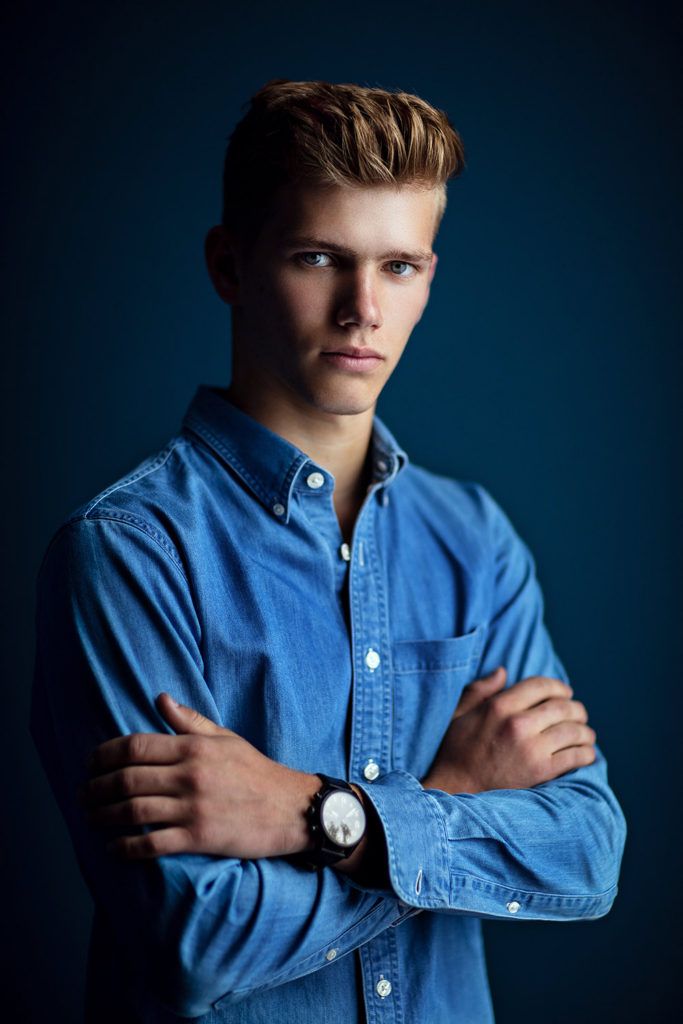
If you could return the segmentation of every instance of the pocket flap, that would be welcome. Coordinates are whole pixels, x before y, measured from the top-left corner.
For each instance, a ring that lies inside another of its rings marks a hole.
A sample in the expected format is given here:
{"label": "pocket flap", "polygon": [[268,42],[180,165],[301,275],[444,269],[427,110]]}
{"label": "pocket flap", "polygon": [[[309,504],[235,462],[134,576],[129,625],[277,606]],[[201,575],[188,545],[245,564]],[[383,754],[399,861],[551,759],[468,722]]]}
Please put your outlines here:
{"label": "pocket flap", "polygon": [[392,646],[393,669],[395,673],[402,673],[440,671],[465,667],[481,654],[486,628],[485,624],[481,624],[473,630],[463,635],[441,639],[401,641],[394,642]]}

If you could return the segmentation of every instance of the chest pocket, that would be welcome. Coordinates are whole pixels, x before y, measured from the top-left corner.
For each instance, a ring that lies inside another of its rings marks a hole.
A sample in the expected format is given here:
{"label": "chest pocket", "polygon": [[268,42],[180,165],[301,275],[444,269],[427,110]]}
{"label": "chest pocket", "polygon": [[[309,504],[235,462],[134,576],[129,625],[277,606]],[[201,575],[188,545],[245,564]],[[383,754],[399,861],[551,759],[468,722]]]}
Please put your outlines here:
{"label": "chest pocket", "polygon": [[393,690],[394,702],[393,764],[420,778],[427,773],[450,722],[464,687],[475,679],[486,633],[486,626],[482,624],[467,634],[451,638],[432,640],[398,641],[392,644]]}

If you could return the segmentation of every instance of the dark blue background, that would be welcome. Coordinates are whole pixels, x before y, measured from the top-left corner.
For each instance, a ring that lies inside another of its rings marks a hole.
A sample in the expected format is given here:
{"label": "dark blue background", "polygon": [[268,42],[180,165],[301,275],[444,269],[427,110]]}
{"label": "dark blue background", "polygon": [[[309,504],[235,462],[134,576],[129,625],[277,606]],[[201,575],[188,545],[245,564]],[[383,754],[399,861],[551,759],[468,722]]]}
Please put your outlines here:
{"label": "dark blue background", "polygon": [[32,648],[33,580],[46,541],[62,516],[166,441],[198,383],[226,383],[229,371],[228,312],[213,293],[203,266],[203,235],[219,219],[221,165],[225,142],[248,97],[270,77],[348,81],[414,91],[448,112],[467,144],[468,170],[451,188],[431,303],[379,408],[416,463],[485,484],[504,507],[536,555],[552,636],[596,728],[630,827],[619,898],[607,919],[568,925],[508,922],[485,925],[498,1023],[673,1021],[676,946],[680,950],[678,763],[681,647],[680,298],[681,243],[680,18],[662,3],[316,3],[244,5],[121,0],[94,4],[16,5],[4,23],[3,201],[3,437],[9,483],[2,503],[5,718],[3,734],[3,817],[9,838],[2,858],[3,918],[10,942],[1,999],[12,1020],[78,1021],[90,907],[65,831],[27,734]]}

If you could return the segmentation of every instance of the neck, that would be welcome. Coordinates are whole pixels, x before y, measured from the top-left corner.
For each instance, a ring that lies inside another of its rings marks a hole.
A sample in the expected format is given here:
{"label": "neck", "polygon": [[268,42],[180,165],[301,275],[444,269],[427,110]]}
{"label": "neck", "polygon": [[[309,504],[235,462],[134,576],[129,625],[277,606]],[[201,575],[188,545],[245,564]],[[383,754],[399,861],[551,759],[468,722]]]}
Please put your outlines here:
{"label": "neck", "polygon": [[344,538],[348,540],[371,478],[368,456],[373,424],[374,407],[357,414],[340,415],[319,410],[296,399],[285,403],[273,399],[266,388],[251,389],[241,387],[237,378],[233,380],[225,395],[231,403],[271,430],[301,449],[316,463],[329,472],[335,479],[334,504]]}

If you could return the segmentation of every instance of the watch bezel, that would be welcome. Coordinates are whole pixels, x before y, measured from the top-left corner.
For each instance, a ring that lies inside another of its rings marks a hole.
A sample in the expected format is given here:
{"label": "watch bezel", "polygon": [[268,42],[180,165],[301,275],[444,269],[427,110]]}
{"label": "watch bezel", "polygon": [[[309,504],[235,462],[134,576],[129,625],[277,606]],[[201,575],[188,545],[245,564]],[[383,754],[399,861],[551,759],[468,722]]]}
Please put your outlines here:
{"label": "watch bezel", "polygon": [[[328,843],[340,849],[349,853],[360,843],[367,830],[367,816],[362,802],[350,785],[348,789],[329,789],[322,798],[320,804],[319,815],[320,827]],[[324,818],[324,813],[325,807],[329,799],[335,796],[346,796],[352,798],[358,805],[362,821],[362,829],[359,837],[348,844],[343,843],[333,837],[328,830]]]}

